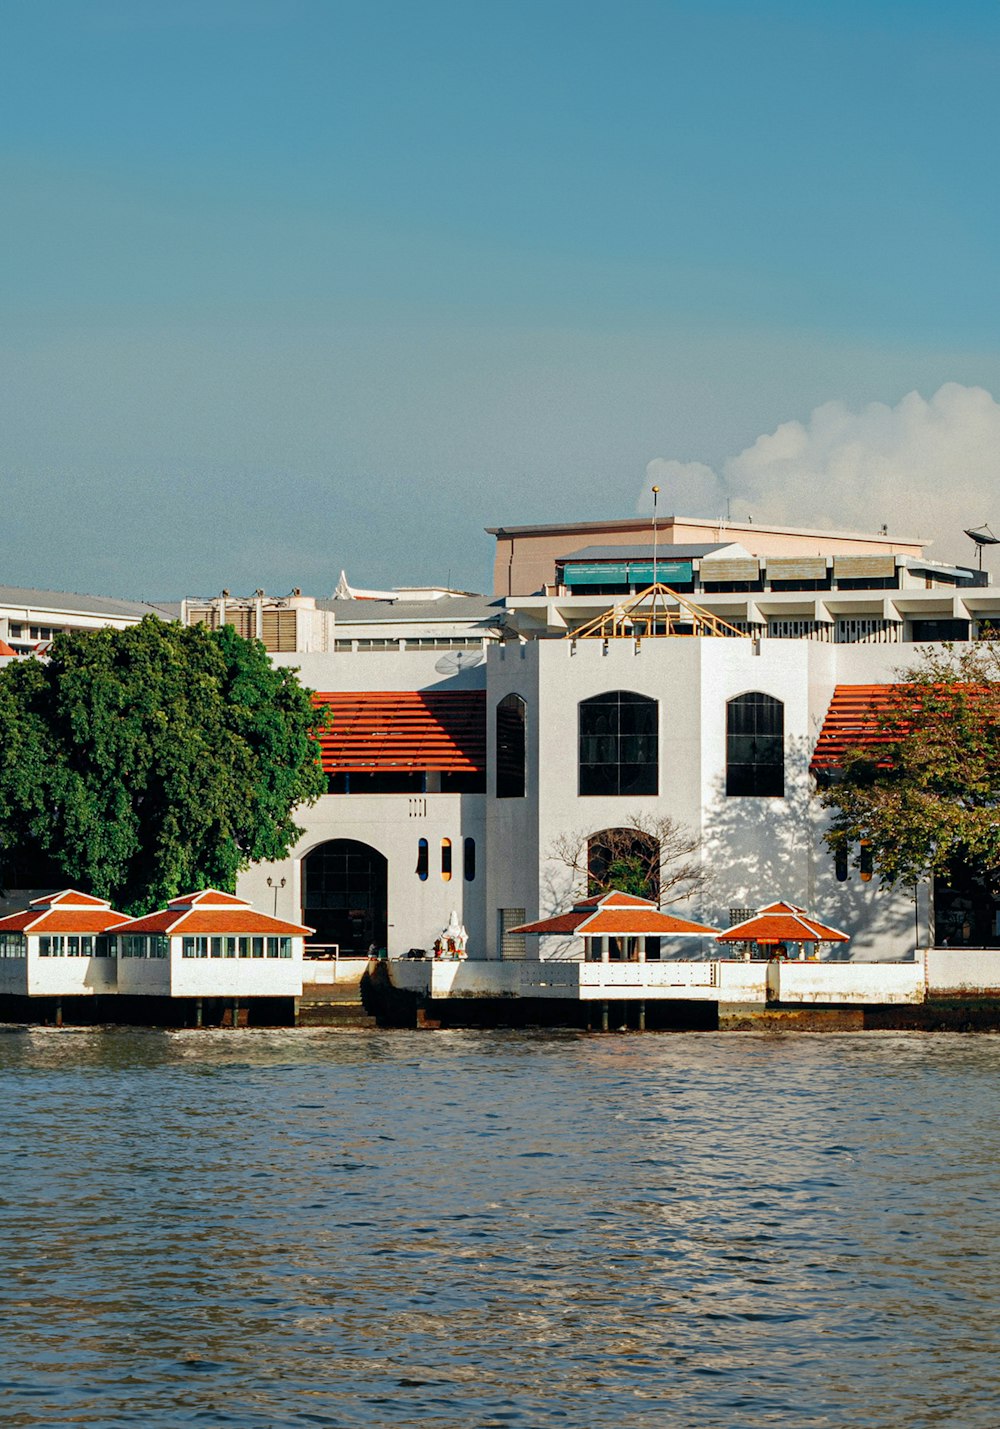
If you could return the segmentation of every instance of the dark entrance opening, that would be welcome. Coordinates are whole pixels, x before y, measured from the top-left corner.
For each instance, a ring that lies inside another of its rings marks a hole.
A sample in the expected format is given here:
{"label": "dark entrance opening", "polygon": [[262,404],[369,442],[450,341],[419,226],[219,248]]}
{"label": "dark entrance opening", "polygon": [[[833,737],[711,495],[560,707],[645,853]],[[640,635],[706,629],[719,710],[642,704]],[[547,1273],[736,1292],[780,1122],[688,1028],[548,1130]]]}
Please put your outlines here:
{"label": "dark entrance opening", "polygon": [[934,922],[935,944],[941,946],[1000,947],[1000,871],[986,872],[955,860],[946,876],[934,878]]}
{"label": "dark entrance opening", "polygon": [[322,844],[307,855],[303,862],[303,922],[317,931],[307,939],[307,946],[337,944],[342,955],[359,956],[367,954],[371,948],[385,949],[387,941],[387,859],[375,849],[358,841],[339,839]]}

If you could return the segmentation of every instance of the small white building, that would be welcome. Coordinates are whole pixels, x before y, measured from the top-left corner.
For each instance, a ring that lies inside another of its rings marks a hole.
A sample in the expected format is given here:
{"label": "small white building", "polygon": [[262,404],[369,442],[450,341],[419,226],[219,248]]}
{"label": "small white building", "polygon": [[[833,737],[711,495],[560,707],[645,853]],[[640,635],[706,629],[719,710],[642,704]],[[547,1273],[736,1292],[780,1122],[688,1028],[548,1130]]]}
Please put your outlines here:
{"label": "small white building", "polygon": [[13,998],[32,997],[62,998],[114,994],[117,987],[114,930],[129,921],[126,915],[113,911],[109,902],[74,890],[66,890],[34,899],[27,910],[0,918],[0,996]]}
{"label": "small white building", "polygon": [[304,939],[313,929],[260,913],[244,900],[212,888],[173,899],[164,910],[120,923],[116,938],[119,994],[158,998],[213,998],[243,1001],[248,998],[298,998],[302,992]]}

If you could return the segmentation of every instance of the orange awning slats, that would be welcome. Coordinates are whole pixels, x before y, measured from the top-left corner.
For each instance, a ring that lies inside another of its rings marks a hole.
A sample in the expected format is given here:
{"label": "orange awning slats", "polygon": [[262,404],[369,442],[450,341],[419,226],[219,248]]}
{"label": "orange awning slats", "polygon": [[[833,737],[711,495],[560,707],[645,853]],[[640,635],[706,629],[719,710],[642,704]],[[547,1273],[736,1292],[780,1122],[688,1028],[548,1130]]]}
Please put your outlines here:
{"label": "orange awning slats", "polygon": [[329,773],[424,770],[447,772],[484,773],[486,762],[486,692],[476,691],[429,691],[325,693],[314,694],[314,702],[329,709],[332,724],[319,735],[324,770]]}
{"label": "orange awning slats", "polygon": [[[881,684],[877,685],[838,685],[835,690],[809,766],[813,772],[843,768],[845,754],[850,750],[862,750],[868,753],[877,753],[880,747],[891,746],[907,728],[899,703],[909,687],[904,684]],[[965,686],[962,694],[997,699],[996,688]],[[886,733],[884,727],[887,716],[891,713],[897,733]],[[950,687],[935,685],[934,690],[946,696]],[[890,768],[890,759],[886,757],[878,762],[878,767]]]}

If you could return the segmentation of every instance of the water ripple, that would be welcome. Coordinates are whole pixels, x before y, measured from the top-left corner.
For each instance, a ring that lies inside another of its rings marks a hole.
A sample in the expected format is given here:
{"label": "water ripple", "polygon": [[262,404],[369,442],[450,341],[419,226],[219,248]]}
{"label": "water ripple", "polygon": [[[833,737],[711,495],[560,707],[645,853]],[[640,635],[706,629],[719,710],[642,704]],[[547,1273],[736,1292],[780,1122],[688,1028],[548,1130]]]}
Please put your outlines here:
{"label": "water ripple", "polygon": [[622,1038],[578,1035],[85,1032],[23,1030],[0,1037],[5,1104],[0,1177],[5,1273],[0,1283],[1,1400],[5,1426],[163,1426],[382,1426],[687,1426],[752,1429],[775,1425],[993,1429],[998,1388],[989,1327],[997,1318],[997,1248],[1000,1039],[866,1033],[858,1037],[719,1034]]}

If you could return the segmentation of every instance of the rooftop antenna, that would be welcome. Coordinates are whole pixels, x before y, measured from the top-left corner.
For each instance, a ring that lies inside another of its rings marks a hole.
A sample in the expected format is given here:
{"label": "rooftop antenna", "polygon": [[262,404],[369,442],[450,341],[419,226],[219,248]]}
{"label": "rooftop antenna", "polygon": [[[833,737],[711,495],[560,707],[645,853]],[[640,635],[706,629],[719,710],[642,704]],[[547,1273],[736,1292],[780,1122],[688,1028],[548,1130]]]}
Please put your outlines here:
{"label": "rooftop antenna", "polygon": [[978,559],[978,570],[982,570],[983,547],[1000,544],[1000,539],[992,533],[987,523],[983,523],[979,528],[965,529],[964,533],[973,541],[977,549]]}

